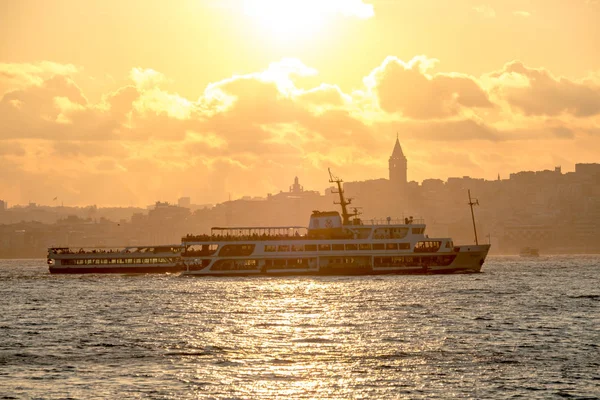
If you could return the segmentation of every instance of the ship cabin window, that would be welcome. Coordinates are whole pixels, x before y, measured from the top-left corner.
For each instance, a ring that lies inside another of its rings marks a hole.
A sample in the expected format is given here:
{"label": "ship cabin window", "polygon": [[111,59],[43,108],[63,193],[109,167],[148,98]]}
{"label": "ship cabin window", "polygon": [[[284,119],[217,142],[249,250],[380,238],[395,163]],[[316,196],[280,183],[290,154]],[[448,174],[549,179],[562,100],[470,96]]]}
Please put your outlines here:
{"label": "ship cabin window", "polygon": [[399,243],[398,245],[400,250],[409,250],[411,246],[410,247],[410,243]]}
{"label": "ship cabin window", "polygon": [[356,244],[346,244],[345,247],[346,250],[358,250],[358,245]]}
{"label": "ship cabin window", "polygon": [[222,247],[219,253],[219,256],[247,256],[253,253],[255,246],[254,244],[229,244]]}
{"label": "ship cabin window", "polygon": [[293,251],[297,252],[300,251],[304,251],[304,246],[302,245],[298,245],[296,244],[291,246],[292,250]]}
{"label": "ship cabin window", "polygon": [[217,244],[196,244],[192,245],[187,245],[182,254],[184,256],[210,256],[216,253],[218,246]]}
{"label": "ship cabin window", "polygon": [[264,247],[264,251],[267,252],[275,252],[276,250],[276,246],[274,245],[265,245]]}
{"label": "ship cabin window", "polygon": [[309,264],[309,260],[301,258],[295,258],[291,259],[282,259],[266,260],[264,266],[267,267],[272,267],[281,269],[284,268],[290,269],[291,268],[306,268]]}
{"label": "ship cabin window", "polygon": [[398,244],[396,243],[387,243],[386,245],[386,249],[389,250],[397,250],[398,248]]}
{"label": "ship cabin window", "polygon": [[330,244],[319,244],[319,251],[330,251],[331,249],[331,248]]}
{"label": "ship cabin window", "polygon": [[290,246],[288,245],[279,245],[278,247],[278,251],[281,252],[289,252],[290,250]]}
{"label": "ship cabin window", "polygon": [[340,243],[336,244],[332,244],[332,250],[337,251],[343,251],[344,249],[344,244],[339,244]]}
{"label": "ship cabin window", "polygon": [[391,228],[390,230],[390,234],[392,238],[399,239],[401,239],[405,237],[408,233],[408,228]]}
{"label": "ship cabin window", "polygon": [[372,236],[376,239],[384,239],[389,238],[390,234],[389,232],[389,228],[376,228],[374,232],[374,236]]}
{"label": "ship cabin window", "polygon": [[245,260],[244,265],[248,267],[255,267],[257,264],[257,260],[253,260],[254,259],[250,260]]}
{"label": "ship cabin window", "polygon": [[450,239],[449,241],[446,241],[445,248],[451,248],[453,247],[453,243]]}
{"label": "ship cabin window", "polygon": [[359,250],[371,250],[371,244],[369,243],[363,243],[359,244]]}
{"label": "ship cabin window", "polygon": [[356,238],[359,239],[366,239],[370,236],[372,229],[370,228],[361,228],[359,229],[353,229],[356,233]]}
{"label": "ship cabin window", "polygon": [[329,262],[330,266],[332,264],[336,265],[345,264],[352,264],[355,262],[354,258],[349,257],[347,258],[338,258],[330,259]]}
{"label": "ship cabin window", "polygon": [[412,228],[412,233],[415,234],[423,234],[425,229],[426,228]]}
{"label": "ship cabin window", "polygon": [[385,244],[383,243],[374,243],[372,246],[373,250],[384,250],[385,248]]}
{"label": "ship cabin window", "polygon": [[441,241],[419,241],[415,246],[414,252],[436,252],[440,249],[441,245]]}
{"label": "ship cabin window", "polygon": [[315,244],[306,244],[305,247],[305,251],[316,251],[317,249],[317,245]]}

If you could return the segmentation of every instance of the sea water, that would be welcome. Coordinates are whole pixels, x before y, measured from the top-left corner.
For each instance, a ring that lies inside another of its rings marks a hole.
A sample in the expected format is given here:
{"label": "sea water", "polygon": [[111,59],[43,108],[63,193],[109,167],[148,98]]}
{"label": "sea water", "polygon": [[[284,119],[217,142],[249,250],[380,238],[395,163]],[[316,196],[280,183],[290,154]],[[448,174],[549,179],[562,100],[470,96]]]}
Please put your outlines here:
{"label": "sea water", "polygon": [[170,399],[214,398],[242,399],[297,398],[441,398],[503,399],[508,398],[600,398],[600,256],[553,256],[534,258],[489,256],[481,274],[416,276],[195,278],[172,275],[50,275],[44,260],[0,260],[0,398],[57,398],[100,399],[117,398]]}

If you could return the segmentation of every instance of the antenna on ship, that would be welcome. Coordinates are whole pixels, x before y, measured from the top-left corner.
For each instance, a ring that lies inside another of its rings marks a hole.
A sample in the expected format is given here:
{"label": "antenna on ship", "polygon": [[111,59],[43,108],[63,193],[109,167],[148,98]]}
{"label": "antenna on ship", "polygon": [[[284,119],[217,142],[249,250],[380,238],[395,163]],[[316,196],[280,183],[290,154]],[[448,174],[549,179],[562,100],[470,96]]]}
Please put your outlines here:
{"label": "antenna on ship", "polygon": [[468,191],[469,203],[471,211],[473,225],[475,238],[476,245],[478,245],[478,241],[476,227],[473,209],[474,204],[475,205],[479,205],[478,199],[473,199],[471,198],[470,189]]}
{"label": "antenna on ship", "polygon": [[331,172],[330,168],[328,168],[329,173],[330,177],[329,183],[336,183],[338,188],[337,192],[332,190],[332,193],[336,193],[339,194],[340,199],[339,203],[334,202],[334,204],[340,204],[342,209],[343,225],[350,225],[350,217],[356,215],[356,211],[354,214],[350,214],[347,209],[347,206],[351,204],[352,198],[345,199],[343,194],[343,190],[341,184],[343,181],[337,177],[334,177]]}

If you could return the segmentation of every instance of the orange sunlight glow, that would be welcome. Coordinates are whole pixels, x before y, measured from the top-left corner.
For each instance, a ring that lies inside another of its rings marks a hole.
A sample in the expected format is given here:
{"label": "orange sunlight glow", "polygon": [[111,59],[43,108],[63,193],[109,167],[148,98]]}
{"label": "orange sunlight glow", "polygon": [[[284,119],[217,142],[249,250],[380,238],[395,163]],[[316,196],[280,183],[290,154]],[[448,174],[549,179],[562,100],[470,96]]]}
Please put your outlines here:
{"label": "orange sunlight glow", "polygon": [[245,0],[243,4],[243,12],[255,22],[257,26],[273,39],[285,41],[296,41],[312,39],[322,32],[327,25],[333,23],[333,15],[339,14],[361,18],[369,18],[374,15],[372,5],[364,4],[362,0],[329,0],[325,1],[315,0]]}

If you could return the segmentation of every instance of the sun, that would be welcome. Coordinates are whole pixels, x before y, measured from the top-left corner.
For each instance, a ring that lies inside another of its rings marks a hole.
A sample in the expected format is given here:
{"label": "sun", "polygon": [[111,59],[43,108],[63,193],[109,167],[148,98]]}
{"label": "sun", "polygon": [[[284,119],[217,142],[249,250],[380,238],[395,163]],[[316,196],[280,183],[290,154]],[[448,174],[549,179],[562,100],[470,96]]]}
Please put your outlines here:
{"label": "sun", "polygon": [[245,15],[249,17],[259,30],[273,39],[281,41],[294,41],[309,40],[315,38],[318,34],[322,32],[330,17],[330,13],[322,6],[318,2],[309,0],[245,0],[243,10]]}

